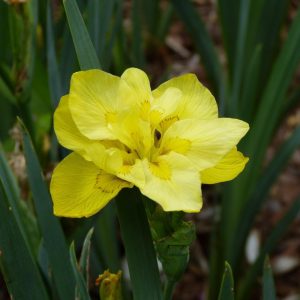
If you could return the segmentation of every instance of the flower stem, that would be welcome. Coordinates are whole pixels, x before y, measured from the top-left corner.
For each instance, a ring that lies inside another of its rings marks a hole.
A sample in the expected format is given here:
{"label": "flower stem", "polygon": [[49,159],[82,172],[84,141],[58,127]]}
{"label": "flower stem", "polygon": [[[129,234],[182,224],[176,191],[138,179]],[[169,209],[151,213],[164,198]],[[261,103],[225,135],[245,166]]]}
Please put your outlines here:
{"label": "flower stem", "polygon": [[164,293],[164,298],[162,299],[167,300],[171,300],[172,298],[173,293],[176,283],[176,281],[174,280],[170,280],[168,279],[165,286]]}
{"label": "flower stem", "polygon": [[128,263],[132,286],[134,299],[153,300],[162,300],[162,294],[156,255],[154,248],[148,220],[140,192],[135,188],[133,189],[124,189],[117,197],[116,202],[118,217]]}

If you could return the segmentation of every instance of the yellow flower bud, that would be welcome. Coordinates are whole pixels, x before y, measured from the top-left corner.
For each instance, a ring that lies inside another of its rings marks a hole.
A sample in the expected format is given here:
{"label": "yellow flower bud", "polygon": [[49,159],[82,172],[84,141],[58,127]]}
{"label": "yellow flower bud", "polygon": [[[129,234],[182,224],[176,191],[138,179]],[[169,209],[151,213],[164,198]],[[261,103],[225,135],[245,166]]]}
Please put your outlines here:
{"label": "yellow flower bud", "polygon": [[97,277],[96,281],[96,285],[99,285],[99,291],[100,299],[103,300],[122,300],[121,285],[120,279],[121,279],[122,272],[120,271],[116,274],[111,273],[109,272],[111,271],[107,270],[102,274]]}

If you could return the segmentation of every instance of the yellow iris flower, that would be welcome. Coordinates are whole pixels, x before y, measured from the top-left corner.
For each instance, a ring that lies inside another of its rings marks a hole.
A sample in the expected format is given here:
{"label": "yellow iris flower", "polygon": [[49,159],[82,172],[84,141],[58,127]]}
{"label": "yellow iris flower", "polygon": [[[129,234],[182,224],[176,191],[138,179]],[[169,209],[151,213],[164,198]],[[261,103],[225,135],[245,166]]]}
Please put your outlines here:
{"label": "yellow iris flower", "polygon": [[54,205],[54,213],[59,216],[74,217],[87,217],[96,213],[108,203],[123,188],[138,187],[142,193],[162,206],[165,211],[173,211],[198,212],[202,207],[201,183],[210,184],[233,179],[243,170],[248,159],[236,150],[236,145],[249,129],[248,124],[240,120],[227,118],[218,118],[218,110],[214,97],[197,79],[194,74],[187,74],[171,79],[152,91],[147,75],[139,69],[129,67],[120,78],[100,70],[81,71],[73,74],[69,94],[62,97],[54,116],[54,128],[59,141],[64,147],[73,150],[54,170],[50,188]]}

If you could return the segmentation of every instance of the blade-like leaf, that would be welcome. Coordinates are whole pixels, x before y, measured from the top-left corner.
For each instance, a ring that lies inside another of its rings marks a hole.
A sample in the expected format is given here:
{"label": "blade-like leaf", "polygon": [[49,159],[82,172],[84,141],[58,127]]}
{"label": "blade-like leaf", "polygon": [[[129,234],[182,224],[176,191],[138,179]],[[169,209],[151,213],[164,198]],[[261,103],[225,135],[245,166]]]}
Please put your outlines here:
{"label": "blade-like leaf", "polygon": [[123,10],[124,12],[123,1],[119,0],[117,6],[116,16],[115,29],[116,41],[114,45],[113,54],[113,60],[115,69],[117,74],[121,74],[131,63],[129,63],[130,60],[129,55],[129,51],[128,50],[125,31],[122,20]]}
{"label": "blade-like leaf", "polygon": [[62,42],[62,46],[59,65],[59,69],[61,76],[61,83],[63,95],[69,92],[70,79],[72,74],[76,71],[77,71],[79,67],[75,49],[74,50],[74,45],[70,31],[69,25],[66,22],[63,34]]}
{"label": "blade-like leaf", "polygon": [[102,5],[106,3],[106,2],[113,3],[113,1],[102,1],[96,0],[94,1],[89,1],[87,4],[87,27],[90,37],[95,49],[96,53],[100,54],[99,53],[99,47],[105,44],[105,33],[104,35],[100,37],[100,33],[99,33],[102,27],[99,23],[103,20],[100,16],[101,9],[100,8],[101,3]]}
{"label": "blade-like leaf", "polygon": [[44,241],[45,248],[48,254],[50,265],[52,269],[54,281],[59,295],[61,299],[74,299],[75,286],[75,282],[72,271],[69,258],[68,250],[61,226],[57,218],[53,215],[52,202],[49,193],[42,176],[42,171],[37,156],[35,152],[29,135],[23,124],[22,126],[23,146],[26,160],[27,170],[29,182],[33,196],[38,222]]}
{"label": "blade-like leaf", "polygon": [[243,251],[245,242],[255,218],[256,214],[258,213],[264,202],[269,192],[271,187],[280,174],[280,172],[286,165],[291,156],[294,152],[300,145],[300,127],[298,127],[284,143],[276,153],[273,159],[263,173],[257,185],[255,190],[247,202],[244,211],[243,209],[242,217],[239,224],[237,233],[235,234],[234,239],[235,248],[231,250],[231,260],[233,265],[236,266],[238,265],[238,257],[239,259],[242,251]]}
{"label": "blade-like leaf", "polygon": [[[120,29],[123,25],[122,21],[123,19],[122,15],[123,11],[122,1],[117,1],[114,15],[113,17],[114,21],[112,25],[111,26],[111,31],[107,44],[103,53],[104,54],[100,54],[101,60],[105,62],[103,68],[104,70],[108,70],[112,62],[113,48],[115,45],[117,34]],[[114,64],[115,66],[115,62],[114,60]]]}
{"label": "blade-like leaf", "polygon": [[44,299],[49,299],[42,279],[36,264],[24,238],[18,223],[17,223],[9,204],[8,198],[4,190],[2,181],[0,179],[0,220],[1,218],[0,227],[0,267],[10,294],[11,299],[28,299],[29,294],[31,299],[37,300]]}
{"label": "blade-like leaf", "polygon": [[[274,131],[274,127],[277,123],[286,93],[294,72],[300,61],[300,53],[298,50],[300,47],[300,9],[294,20],[287,39],[279,56],[273,68],[271,76],[267,85],[254,123],[247,138],[248,143],[244,145],[250,157],[255,157],[252,163],[250,162],[248,167],[242,175],[243,181],[240,190],[241,195],[244,187],[247,186],[251,188],[256,180],[261,168],[261,163],[264,157],[265,152]],[[266,119],[268,122],[266,127]]]}
{"label": "blade-like leaf", "polygon": [[254,123],[244,141],[241,145],[242,150],[251,158],[244,172],[233,182],[229,186],[231,192],[226,194],[222,220],[222,229],[224,233],[224,240],[227,240],[225,252],[230,263],[233,269],[235,268],[228,256],[231,256],[231,249],[235,248],[235,233],[238,227],[238,221],[242,214],[242,210],[254,189],[262,168],[262,164],[266,151],[268,145],[272,137],[275,127],[278,123],[286,94],[294,72],[300,61],[300,53],[298,50],[300,47],[300,9],[294,20],[281,52],[276,61],[259,105],[259,108],[255,116]]}
{"label": "blade-like leaf", "polygon": [[239,22],[240,10],[241,1],[231,0],[218,0],[218,14],[221,24],[222,33],[225,46],[226,50],[230,77],[232,74],[232,70],[234,65],[235,57],[236,45],[237,33],[239,26],[238,27]]}
{"label": "blade-like leaf", "polygon": [[170,27],[171,23],[174,13],[174,8],[171,2],[163,13],[160,19],[160,20],[157,31],[157,38],[162,42],[164,42],[166,36]]}
{"label": "blade-like leaf", "polygon": [[[126,190],[124,190],[123,196],[133,199],[125,201],[119,198],[117,202],[118,217],[120,224],[126,252],[128,260],[134,294],[137,299],[151,300],[156,299],[158,300],[162,298],[157,263],[147,217],[141,200],[136,193],[132,194]],[[75,3],[68,0],[64,1],[65,8],[69,17],[68,19],[71,30],[75,26],[72,12],[77,11],[75,14],[78,19],[78,13],[81,18],[78,8]],[[93,59],[87,62],[82,53],[77,52],[79,62],[82,69],[93,68],[98,67],[97,60]],[[79,41],[75,36],[73,33],[73,39],[75,46]],[[89,47],[89,51],[95,51],[91,43],[86,46]]]}
{"label": "blade-like leaf", "polygon": [[48,77],[51,96],[51,97],[53,108],[56,108],[57,105],[61,96],[62,96],[62,91],[60,75],[58,68],[56,55],[55,48],[55,44],[53,30],[53,26],[51,10],[50,1],[47,1],[47,61]]}
{"label": "blade-like leaf", "polygon": [[133,3],[132,12],[132,24],[133,28],[132,37],[132,59],[134,66],[141,68],[145,65],[144,48],[142,34],[143,29],[142,24],[141,8],[139,7],[142,5],[141,1],[137,0],[133,0],[132,5]]}
{"label": "blade-like leaf", "polygon": [[[114,221],[112,216],[110,215],[111,219],[109,221],[105,219],[106,212],[108,208],[104,209],[103,214],[99,217],[97,222],[98,224],[95,229],[96,234],[96,238],[100,245],[102,245],[103,249],[100,249],[102,257],[109,257],[110,261],[114,261],[114,266],[112,267],[117,267],[118,263],[117,263],[115,258],[116,248],[116,243],[115,236],[117,235],[112,234],[106,238],[107,230],[111,230],[107,224],[112,224]],[[76,19],[82,19],[78,8],[75,2],[68,0],[64,0],[65,9],[68,16],[69,14],[68,20],[71,31],[75,30],[76,23]],[[77,52],[78,60],[80,64],[81,70],[92,68],[99,68],[99,62],[95,55],[91,56],[91,59],[87,61],[85,57],[85,52]],[[79,35],[72,34],[73,41],[75,46],[80,47],[81,40],[82,38],[90,40],[86,27],[84,31]],[[86,45],[86,50],[90,53],[96,53],[91,42]],[[97,231],[97,227],[101,228],[100,232],[105,230],[104,234],[99,235]],[[82,26],[86,26],[85,25],[80,22],[79,22]]]}
{"label": "blade-like leaf", "polygon": [[232,271],[230,266],[226,261],[225,263],[225,267],[223,275],[223,277],[219,294],[218,300],[234,300],[234,281]]}
{"label": "blade-like leaf", "polygon": [[251,9],[248,28],[246,51],[246,58],[251,57],[254,50],[258,44],[262,45],[262,63],[260,67],[260,72],[258,77],[259,89],[263,89],[266,83],[267,76],[271,69],[272,64],[279,49],[278,45],[281,26],[286,15],[289,1],[285,0],[280,1],[274,0],[270,0],[266,1],[251,1]]}
{"label": "blade-like leaf", "polygon": [[111,203],[101,211],[96,221],[95,226],[95,230],[94,245],[99,255],[102,259],[103,264],[113,272],[117,272],[120,268],[121,264],[119,255],[120,257],[118,246],[118,242],[116,239],[117,233],[116,222],[116,210],[113,204],[115,203]]}
{"label": "blade-like leaf", "polygon": [[89,14],[88,22],[88,26],[90,34],[96,50],[99,55],[101,62],[105,62],[104,60],[105,50],[107,42],[107,33],[109,32],[113,17],[113,10],[116,0],[106,0],[102,1],[96,0],[98,1],[90,1],[88,4],[88,16]]}
{"label": "blade-like leaf", "polygon": [[14,215],[16,219],[16,221],[22,233],[24,238],[26,237],[25,233],[24,233],[19,212],[19,206],[18,202],[20,201],[20,194],[16,179],[15,178],[10,168],[6,159],[4,151],[1,142],[0,145],[0,178],[3,183],[3,187],[8,198],[9,204]]}
{"label": "blade-like leaf", "polygon": [[0,94],[1,98],[7,99],[8,100],[14,105],[18,104],[16,99],[9,88],[4,80],[0,76]]}
{"label": "blade-like leaf", "polygon": [[262,271],[263,265],[264,260],[266,255],[272,251],[276,246],[282,236],[293,221],[300,211],[300,198],[297,198],[284,216],[277,224],[269,235],[264,244],[260,252],[259,256],[255,262],[247,272],[245,277],[241,282],[238,291],[237,300],[245,300],[249,299],[250,295],[251,288],[257,277]]}
{"label": "blade-like leaf", "polygon": [[69,255],[70,253],[70,260],[72,267],[73,273],[76,280],[76,292],[77,296],[76,299],[81,300],[90,300],[90,297],[88,293],[88,289],[84,279],[78,268],[76,256],[74,247],[74,243],[73,242],[70,246]]}
{"label": "blade-like leaf", "polygon": [[229,115],[237,116],[239,112],[238,105],[238,101],[240,94],[242,83],[245,57],[246,37],[249,16],[250,6],[250,0],[240,0],[239,24],[237,34],[237,38],[235,54],[235,59],[233,67],[233,79],[231,92],[231,96],[227,106]]}
{"label": "blade-like leaf", "polygon": [[138,4],[138,8],[139,10],[138,12],[141,16],[141,23],[143,23],[150,34],[155,35],[157,26],[157,20],[159,16],[159,0],[147,1],[149,0],[137,0]]}
{"label": "blade-like leaf", "polygon": [[241,94],[240,101],[240,110],[239,117],[243,120],[248,122],[252,121],[253,115],[255,111],[255,106],[257,102],[257,92],[259,80],[259,74],[261,63],[262,48],[259,44],[255,49],[252,56],[247,69],[245,73],[245,78]]}
{"label": "blade-like leaf", "polygon": [[298,87],[290,96],[284,104],[284,110],[283,108],[281,117],[284,118],[290,110],[291,109],[295,106],[298,105],[300,98],[300,87]]}
{"label": "blade-like leaf", "polygon": [[116,202],[119,222],[122,236],[124,243],[126,255],[128,262],[133,291],[134,299],[152,300],[154,299],[158,300],[162,299],[162,295],[156,256],[145,210],[139,191],[135,189],[124,189],[117,197]]}
{"label": "blade-like leaf", "polygon": [[[221,101],[223,101],[225,91],[224,80],[219,60],[217,56],[211,39],[207,32],[203,22],[190,2],[191,1],[179,0],[171,0],[178,14],[182,19],[187,27],[195,43],[197,49],[200,54],[204,66],[208,75],[211,80],[214,90],[216,93],[220,102],[221,106],[223,105]],[[222,112],[222,107],[220,109]]]}
{"label": "blade-like leaf", "polygon": [[85,70],[89,69],[100,68],[100,63],[95,50],[93,46],[89,35],[81,14],[76,2],[77,1],[71,0],[63,0],[63,2],[68,21],[75,48],[77,56],[80,66],[81,70]]}
{"label": "blade-like leaf", "polygon": [[80,269],[82,273],[84,279],[87,285],[88,285],[89,281],[89,262],[90,256],[91,242],[91,238],[93,234],[94,230],[94,228],[91,228],[87,234],[85,239],[83,245],[81,253],[79,265],[80,265]]}
{"label": "blade-like leaf", "polygon": [[272,271],[269,259],[267,256],[265,259],[264,265],[263,278],[263,300],[276,300],[276,297],[275,286]]}
{"label": "blade-like leaf", "polygon": [[10,208],[12,212],[23,237],[28,246],[33,254],[36,254],[38,250],[38,245],[40,237],[36,223],[36,221],[33,215],[25,202],[22,202],[19,189],[17,183],[16,179],[13,174],[7,162],[3,148],[0,142],[0,179],[3,183],[3,187],[7,196]]}

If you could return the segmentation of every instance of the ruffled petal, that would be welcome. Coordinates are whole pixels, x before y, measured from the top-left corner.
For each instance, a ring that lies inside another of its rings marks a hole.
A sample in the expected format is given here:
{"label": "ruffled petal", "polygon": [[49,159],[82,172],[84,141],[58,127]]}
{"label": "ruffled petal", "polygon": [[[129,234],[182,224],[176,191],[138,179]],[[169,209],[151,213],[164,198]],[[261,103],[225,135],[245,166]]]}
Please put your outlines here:
{"label": "ruffled petal", "polygon": [[85,160],[80,155],[73,153],[66,157],[63,161],[58,164],[53,173],[50,188],[54,206],[54,214],[58,216],[71,217],[87,217],[96,213],[106,205],[112,198],[116,196],[121,189],[127,187],[132,187],[132,184],[120,179],[113,175],[109,174],[95,166],[94,164]]}
{"label": "ruffled petal", "polygon": [[139,69],[135,68],[129,68],[124,71],[124,72],[121,77],[132,89],[133,92],[136,93],[138,101],[141,105],[142,103],[150,101],[151,95],[151,90],[150,83],[148,77],[145,72]]}
{"label": "ruffled petal", "polygon": [[147,157],[149,153],[154,141],[154,137],[152,135],[151,127],[149,123],[141,119],[138,115],[131,111],[129,111],[122,114],[119,114],[117,118],[117,122],[111,125],[111,129],[117,139],[121,142],[128,147],[129,150],[137,153],[140,158]]}
{"label": "ruffled petal", "polygon": [[59,142],[62,145],[66,148],[79,152],[81,152],[85,147],[85,145],[90,144],[90,140],[86,137],[81,134],[75,124],[72,118],[69,108],[69,99],[68,95],[64,95],[61,99],[57,108],[54,114],[54,129]]}
{"label": "ruffled petal", "polygon": [[177,114],[179,119],[189,119],[193,118],[201,120],[214,119],[218,117],[218,111],[216,102],[213,96],[207,88],[202,85],[194,74],[187,74],[174,78],[162,84],[156,89],[152,93],[155,98],[159,97],[169,88],[177,88],[182,92],[182,96],[180,100],[180,104],[178,108]]}
{"label": "ruffled petal", "polygon": [[88,139],[88,138],[81,134],[74,122],[70,112],[69,105],[69,99],[68,95],[62,97],[54,115],[54,128],[58,139],[60,143],[65,147],[76,152],[84,157],[87,161],[92,161],[100,168],[105,170],[109,172],[113,172],[121,167],[122,163],[122,156],[120,150],[115,147],[111,147],[108,149],[98,141]]}
{"label": "ruffled petal", "polygon": [[133,158],[129,160],[131,161],[125,161],[125,162],[121,168],[116,172],[116,176],[117,176],[122,179],[134,184],[136,186],[142,188],[145,184],[145,177],[143,165],[141,160],[136,158],[134,160]]}
{"label": "ruffled petal", "polygon": [[198,169],[200,171],[214,166],[236,145],[249,129],[249,125],[245,122],[236,119],[224,118],[201,121],[193,119],[177,121],[167,130],[162,140],[160,152],[162,154],[166,154],[172,151],[185,155]]}
{"label": "ruffled petal", "polygon": [[207,184],[213,184],[228,181],[233,179],[236,177],[244,170],[245,166],[249,159],[242,154],[241,152],[237,151],[236,146],[227,154],[212,168],[207,169],[203,170],[200,174],[202,183]]}
{"label": "ruffled petal", "polygon": [[102,139],[115,139],[108,125],[115,122],[115,114],[123,109],[128,109],[136,104],[135,95],[125,81],[117,77],[103,71],[97,70],[75,72],[72,77],[69,97],[70,109],[73,119],[80,132],[87,137],[91,139],[101,140]]}
{"label": "ruffled petal", "polygon": [[174,115],[178,109],[178,106],[182,97],[182,92],[177,88],[170,87],[172,88],[168,88],[158,97],[153,99],[152,104],[151,102],[150,119],[151,123],[155,126],[157,125],[165,119],[169,117]]}
{"label": "ruffled petal", "polygon": [[160,204],[165,211],[174,211],[199,212],[202,206],[202,200],[200,184],[199,174],[190,161],[183,156],[176,153],[171,153],[167,155],[158,157],[156,161],[150,162],[146,160],[143,161],[145,176],[145,186],[139,189],[143,194],[159,204]]}

